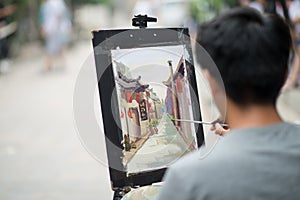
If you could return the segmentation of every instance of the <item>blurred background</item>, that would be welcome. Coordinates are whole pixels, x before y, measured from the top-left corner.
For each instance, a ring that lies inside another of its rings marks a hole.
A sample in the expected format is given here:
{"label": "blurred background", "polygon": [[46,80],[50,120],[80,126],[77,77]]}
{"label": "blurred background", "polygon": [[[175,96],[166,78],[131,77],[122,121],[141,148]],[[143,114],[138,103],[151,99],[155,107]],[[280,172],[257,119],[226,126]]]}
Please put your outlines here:
{"label": "blurred background", "polygon": [[[93,64],[92,56],[91,31],[99,29],[126,28],[131,28],[131,19],[134,14],[146,14],[158,18],[158,23],[149,26],[154,27],[172,27],[183,26],[188,27],[193,39],[197,29],[197,24],[202,23],[223,12],[237,6],[251,6],[263,12],[264,1],[230,0],[64,0],[25,0],[0,0],[0,152],[0,199],[7,200],[22,200],[103,199],[112,199],[112,195],[107,167],[93,158],[83,146],[77,133],[73,113],[73,94],[78,75],[82,67],[88,63]],[[292,86],[283,91],[278,102],[278,107],[283,118],[289,122],[300,123],[300,93],[295,80]],[[205,121],[212,121],[219,115],[213,106],[208,86],[201,73],[197,73],[199,79],[198,84],[200,90],[202,114]],[[206,143],[209,148],[218,138],[206,128]],[[101,118],[99,104],[96,98],[95,109],[100,124]],[[85,77],[92,80],[97,84],[94,66],[92,66],[91,77]],[[102,137],[99,144],[105,156],[105,149]]]}

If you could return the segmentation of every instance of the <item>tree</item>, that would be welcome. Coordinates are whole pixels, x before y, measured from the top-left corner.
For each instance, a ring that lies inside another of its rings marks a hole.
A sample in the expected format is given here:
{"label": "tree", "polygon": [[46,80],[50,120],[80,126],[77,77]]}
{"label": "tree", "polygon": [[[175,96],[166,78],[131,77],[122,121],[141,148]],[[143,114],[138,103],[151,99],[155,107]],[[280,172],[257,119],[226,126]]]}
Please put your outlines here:
{"label": "tree", "polygon": [[191,0],[191,4],[190,9],[192,17],[198,22],[203,22],[208,20],[212,18],[217,15],[219,15],[222,11],[223,10],[229,7],[233,7],[237,5],[237,0]]}

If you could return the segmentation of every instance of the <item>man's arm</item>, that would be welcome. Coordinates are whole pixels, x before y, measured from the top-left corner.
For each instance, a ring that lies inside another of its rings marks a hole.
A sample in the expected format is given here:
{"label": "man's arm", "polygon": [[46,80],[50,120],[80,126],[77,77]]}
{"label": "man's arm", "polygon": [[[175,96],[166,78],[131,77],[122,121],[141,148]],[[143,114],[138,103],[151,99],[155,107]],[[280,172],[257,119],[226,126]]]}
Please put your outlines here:
{"label": "man's arm", "polygon": [[182,171],[180,172],[178,169],[170,167],[166,174],[164,178],[164,183],[161,190],[158,196],[158,200],[187,200],[191,199],[191,192],[190,187],[191,189],[191,183],[189,182],[190,178],[188,177],[184,177]]}

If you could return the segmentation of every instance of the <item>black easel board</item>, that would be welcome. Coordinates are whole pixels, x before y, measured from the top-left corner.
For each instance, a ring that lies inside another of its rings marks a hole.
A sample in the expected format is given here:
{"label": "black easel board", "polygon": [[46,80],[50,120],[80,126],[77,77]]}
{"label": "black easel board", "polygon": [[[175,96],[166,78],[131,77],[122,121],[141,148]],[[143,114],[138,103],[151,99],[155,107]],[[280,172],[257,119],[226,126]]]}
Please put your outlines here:
{"label": "black easel board", "polygon": [[203,128],[201,124],[179,122],[175,119],[201,120],[198,92],[191,45],[187,28],[171,28],[169,29],[140,29],[106,30],[93,31],[93,43],[100,99],[106,142],[109,170],[113,189],[128,187],[136,187],[148,185],[161,181],[167,167],[180,157],[200,147],[204,142]]}

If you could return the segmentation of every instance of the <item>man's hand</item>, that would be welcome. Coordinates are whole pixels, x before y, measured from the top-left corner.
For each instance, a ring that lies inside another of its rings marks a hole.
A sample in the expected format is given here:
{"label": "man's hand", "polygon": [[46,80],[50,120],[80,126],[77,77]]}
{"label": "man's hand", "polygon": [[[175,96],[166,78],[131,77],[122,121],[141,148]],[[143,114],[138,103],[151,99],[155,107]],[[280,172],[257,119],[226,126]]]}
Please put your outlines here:
{"label": "man's hand", "polygon": [[226,127],[225,129],[221,124],[225,124],[218,118],[218,119],[213,122],[212,121],[212,126],[210,130],[215,132],[218,135],[223,136],[229,132],[230,130],[230,129]]}

